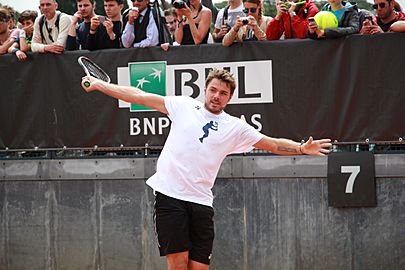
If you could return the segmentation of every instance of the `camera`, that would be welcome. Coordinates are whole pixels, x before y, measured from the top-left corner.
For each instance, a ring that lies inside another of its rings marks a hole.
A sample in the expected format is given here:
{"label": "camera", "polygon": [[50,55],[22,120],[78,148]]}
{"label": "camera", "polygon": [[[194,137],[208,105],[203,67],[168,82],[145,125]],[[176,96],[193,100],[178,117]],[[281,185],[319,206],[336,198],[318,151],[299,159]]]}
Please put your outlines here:
{"label": "camera", "polygon": [[177,9],[181,9],[186,7],[186,5],[189,6],[189,2],[188,1],[178,0],[173,0],[172,3],[173,7]]}
{"label": "camera", "polygon": [[100,24],[103,24],[105,22],[106,18],[107,17],[102,16],[98,16],[98,17]]}
{"label": "camera", "polygon": [[243,25],[247,25],[249,22],[249,18],[247,17],[241,17],[240,20],[241,20]]}

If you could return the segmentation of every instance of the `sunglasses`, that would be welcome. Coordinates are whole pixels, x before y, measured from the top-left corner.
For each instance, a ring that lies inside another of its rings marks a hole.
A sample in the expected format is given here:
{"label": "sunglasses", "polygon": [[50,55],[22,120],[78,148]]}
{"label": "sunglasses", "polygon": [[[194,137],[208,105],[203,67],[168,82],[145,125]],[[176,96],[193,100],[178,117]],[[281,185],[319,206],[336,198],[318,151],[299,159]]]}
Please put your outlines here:
{"label": "sunglasses", "polygon": [[255,13],[257,10],[257,8],[246,8],[242,10],[244,11],[243,12],[246,14],[250,13],[249,12],[250,10],[251,13]]}
{"label": "sunglasses", "polygon": [[143,0],[130,0],[133,2],[143,2]]}
{"label": "sunglasses", "polygon": [[376,4],[372,5],[373,9],[377,10],[379,6],[380,8],[381,9],[385,8],[386,4],[387,3],[378,3],[380,4]]}

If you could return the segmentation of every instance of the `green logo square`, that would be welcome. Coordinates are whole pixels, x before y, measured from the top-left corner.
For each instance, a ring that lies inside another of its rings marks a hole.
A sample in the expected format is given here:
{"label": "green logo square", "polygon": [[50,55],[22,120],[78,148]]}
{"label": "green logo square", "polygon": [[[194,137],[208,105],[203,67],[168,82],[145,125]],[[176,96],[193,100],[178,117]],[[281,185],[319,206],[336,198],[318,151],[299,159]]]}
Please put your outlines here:
{"label": "green logo square", "polygon": [[[166,96],[166,61],[158,61],[154,62],[134,63],[129,63],[130,81],[131,85],[149,93],[152,93],[163,96]],[[147,107],[135,104],[131,104],[130,111],[150,111],[153,110]]]}

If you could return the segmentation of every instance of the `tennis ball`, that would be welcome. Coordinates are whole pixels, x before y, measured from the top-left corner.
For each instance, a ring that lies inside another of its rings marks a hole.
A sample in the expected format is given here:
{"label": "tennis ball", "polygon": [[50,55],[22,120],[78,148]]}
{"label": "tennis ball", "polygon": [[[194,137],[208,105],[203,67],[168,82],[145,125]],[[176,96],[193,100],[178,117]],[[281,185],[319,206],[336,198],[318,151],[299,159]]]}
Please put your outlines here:
{"label": "tennis ball", "polygon": [[338,27],[338,22],[337,18],[332,12],[326,11],[319,11],[314,17],[315,21],[320,29],[322,29],[333,28]]}

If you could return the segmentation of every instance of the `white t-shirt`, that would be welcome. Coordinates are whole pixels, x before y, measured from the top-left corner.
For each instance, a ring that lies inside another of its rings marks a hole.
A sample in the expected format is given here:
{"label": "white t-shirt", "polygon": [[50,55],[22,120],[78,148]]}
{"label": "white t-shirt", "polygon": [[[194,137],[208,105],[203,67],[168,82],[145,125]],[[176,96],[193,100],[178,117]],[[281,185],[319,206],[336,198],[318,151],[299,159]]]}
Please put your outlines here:
{"label": "white t-shirt", "polygon": [[[37,17],[34,23],[34,29],[31,47],[32,52],[45,52],[45,45],[54,43],[66,46],[66,41],[68,36],[68,32],[71,24],[71,16],[66,14],[59,11],[56,11],[55,15],[49,22],[46,18],[46,24],[45,21],[42,28],[44,36],[44,41],[43,43],[40,28],[40,22],[42,15]],[[55,26],[58,14],[61,14],[59,20],[59,28]],[[48,29],[53,29],[49,34]],[[52,36],[53,41],[48,37]]]}
{"label": "white t-shirt", "polygon": [[185,96],[171,96],[165,98],[165,106],[172,123],[168,137],[157,163],[157,172],[145,182],[154,190],[173,198],[209,206],[213,205],[213,195],[211,190],[222,162],[228,154],[247,152],[253,150],[253,145],[263,138],[263,135],[241,119],[232,116],[224,112],[218,115],[213,114],[206,110],[201,102]]}
{"label": "white t-shirt", "polygon": [[[243,12],[244,8],[244,6],[242,3],[241,5],[234,9],[229,8],[228,11],[227,23],[225,20],[224,24],[228,24],[231,27],[233,27],[236,21],[237,17],[238,16],[243,17],[247,15]],[[217,18],[215,24],[215,28],[220,29],[222,25],[224,13],[225,8],[222,8],[218,13]]]}

